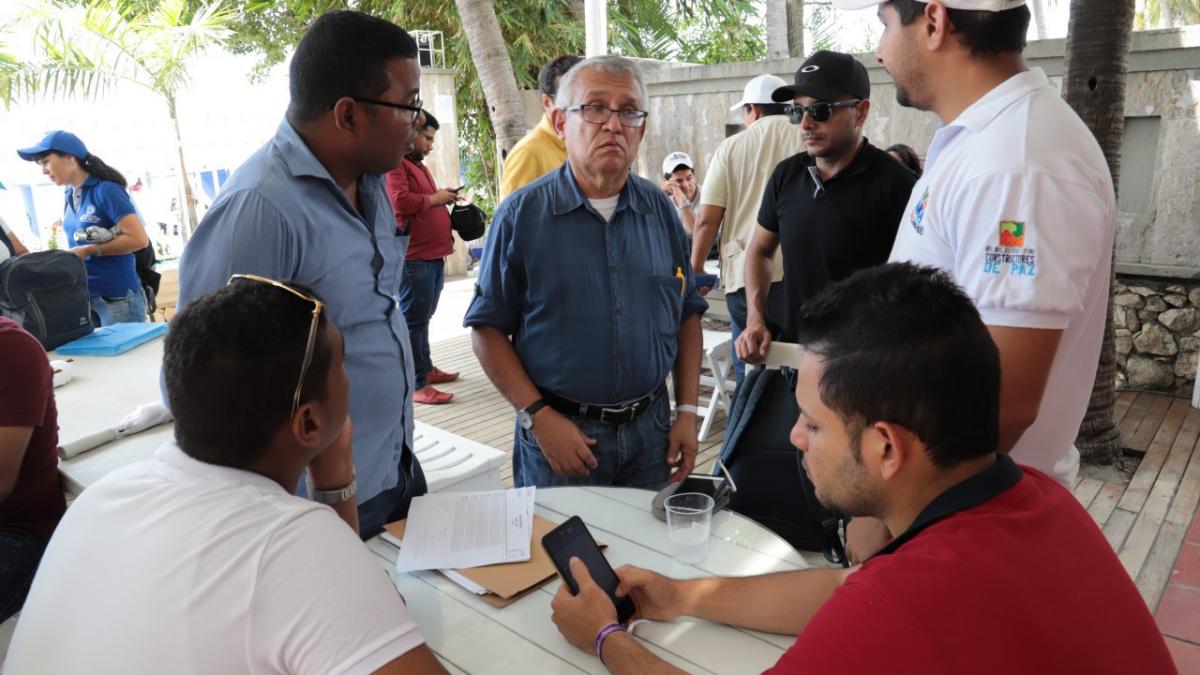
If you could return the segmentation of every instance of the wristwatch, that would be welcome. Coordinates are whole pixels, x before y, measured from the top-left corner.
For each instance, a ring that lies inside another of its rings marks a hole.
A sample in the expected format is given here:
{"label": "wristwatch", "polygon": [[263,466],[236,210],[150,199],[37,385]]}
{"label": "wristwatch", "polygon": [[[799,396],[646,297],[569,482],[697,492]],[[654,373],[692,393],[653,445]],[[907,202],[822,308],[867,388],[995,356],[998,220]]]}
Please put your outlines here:
{"label": "wristwatch", "polygon": [[312,501],[323,504],[331,505],[345,502],[356,496],[357,488],[356,478],[352,478],[349,484],[339,489],[331,490],[316,490],[310,476],[307,480],[307,485],[309,497]]}
{"label": "wristwatch", "polygon": [[531,431],[534,423],[533,416],[544,407],[548,404],[544,398],[536,401],[524,409],[518,410],[517,415],[520,426],[527,431]]}

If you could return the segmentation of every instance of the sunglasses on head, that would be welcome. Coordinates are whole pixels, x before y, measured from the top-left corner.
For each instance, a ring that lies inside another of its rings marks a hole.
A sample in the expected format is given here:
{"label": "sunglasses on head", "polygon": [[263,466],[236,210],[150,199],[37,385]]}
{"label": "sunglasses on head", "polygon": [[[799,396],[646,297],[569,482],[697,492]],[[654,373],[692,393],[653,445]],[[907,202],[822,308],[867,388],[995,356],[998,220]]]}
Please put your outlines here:
{"label": "sunglasses on head", "polygon": [[236,281],[244,281],[263,284],[275,287],[313,305],[305,351],[293,397],[291,412],[293,416],[298,408],[303,384],[312,360],[320,314],[323,310],[324,303],[281,282],[254,274],[234,274],[229,279],[226,285],[231,285]]}
{"label": "sunglasses on head", "polygon": [[816,123],[826,123],[831,119],[835,108],[846,108],[853,107],[861,103],[863,99],[853,99],[844,101],[830,102],[819,102],[807,106],[795,105],[784,106],[784,111],[792,124],[801,124],[805,113]]}

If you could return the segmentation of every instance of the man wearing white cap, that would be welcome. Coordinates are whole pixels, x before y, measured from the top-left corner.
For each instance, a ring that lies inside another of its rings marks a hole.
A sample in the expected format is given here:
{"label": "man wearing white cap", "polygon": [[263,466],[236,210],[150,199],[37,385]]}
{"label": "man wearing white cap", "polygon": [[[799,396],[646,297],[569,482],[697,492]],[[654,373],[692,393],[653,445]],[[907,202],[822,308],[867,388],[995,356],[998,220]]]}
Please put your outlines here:
{"label": "man wearing white cap", "polygon": [[[787,83],[777,75],[765,74],[754,78],[746,84],[742,97],[730,110],[742,110],[747,129],[724,140],[717,148],[708,166],[693,235],[692,268],[700,271],[716,240],[720,254],[721,281],[732,320],[732,333],[735,341],[746,325],[746,299],[743,274],[745,256],[756,229],[758,212],[767,182],[777,164],[783,160],[804,151],[803,133],[784,116],[784,105],[773,101],[772,93]],[[767,313],[767,321],[779,321],[783,310],[782,254],[774,257]],[[735,357],[735,374],[740,384],[744,366]]]}
{"label": "man wearing white cap", "polygon": [[664,160],[662,165],[663,179],[660,187],[675,206],[681,221],[690,238],[694,230],[695,220],[695,211],[698,207],[700,193],[692,158],[686,153],[677,151],[669,154]]}
{"label": "man wearing white cap", "polygon": [[1103,336],[1115,225],[1115,197],[1109,169],[1096,140],[1040,69],[1028,69],[1021,57],[1030,15],[1022,0],[892,0],[835,0],[836,7],[850,9],[879,5],[878,15],[885,28],[875,55],[895,81],[900,104],[934,112],[943,121],[928,151],[926,172],[913,189],[890,259],[936,266],[948,271],[974,300],[1000,352],[1003,375],[1000,414],[1000,449],[1019,462],[1049,474],[1069,488],[1077,475],[1079,456],[1073,444],[1092,389]]}

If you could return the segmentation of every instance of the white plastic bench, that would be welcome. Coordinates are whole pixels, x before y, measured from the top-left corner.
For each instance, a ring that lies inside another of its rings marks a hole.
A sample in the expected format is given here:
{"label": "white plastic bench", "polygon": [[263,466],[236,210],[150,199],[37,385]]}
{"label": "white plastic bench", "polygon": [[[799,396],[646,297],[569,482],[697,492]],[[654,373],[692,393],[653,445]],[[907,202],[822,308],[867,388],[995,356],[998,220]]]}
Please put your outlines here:
{"label": "white plastic bench", "polygon": [[493,490],[501,489],[500,471],[507,454],[493,448],[442,429],[417,421],[415,425],[413,438],[414,450],[423,470],[430,492]]}

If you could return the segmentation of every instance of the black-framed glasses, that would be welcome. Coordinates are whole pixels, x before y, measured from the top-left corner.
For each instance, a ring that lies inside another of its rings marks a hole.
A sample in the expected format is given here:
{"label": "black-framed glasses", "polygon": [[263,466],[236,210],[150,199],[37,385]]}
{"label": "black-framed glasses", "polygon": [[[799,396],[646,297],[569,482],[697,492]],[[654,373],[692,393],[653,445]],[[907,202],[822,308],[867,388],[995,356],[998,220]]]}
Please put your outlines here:
{"label": "black-framed glasses", "polygon": [[830,102],[819,102],[807,106],[793,105],[784,106],[784,111],[792,124],[801,124],[805,113],[816,123],[825,123],[831,120],[834,108],[846,108],[853,107],[861,103],[863,99],[853,99],[844,101]]}
{"label": "black-framed glasses", "polygon": [[564,112],[579,112],[584,121],[593,124],[606,124],[611,118],[615,112],[622,126],[630,128],[639,128],[643,126],[648,115],[647,111],[615,109],[593,104],[575,104],[563,108]]}
{"label": "black-framed glasses", "polygon": [[227,285],[233,284],[235,281],[242,280],[269,285],[280,289],[302,300],[312,303],[313,307],[304,356],[302,362],[296,387],[294,392],[291,412],[293,416],[298,409],[302,388],[311,363],[315,346],[319,317],[324,308],[324,304],[319,300],[297,290],[281,282],[265,277],[253,274],[234,274],[229,278]]}
{"label": "black-framed glasses", "polygon": [[419,99],[412,105],[395,103],[351,95],[348,97],[358,102],[384,107],[409,111],[411,114],[410,124],[415,123],[420,115],[423,111],[423,102]]}

